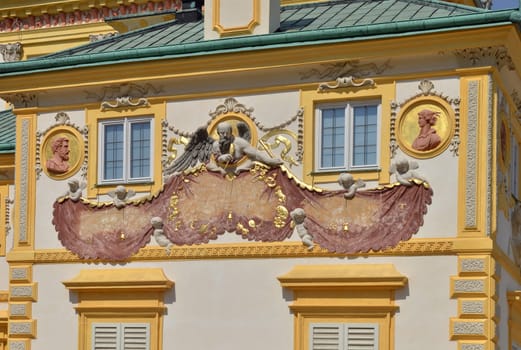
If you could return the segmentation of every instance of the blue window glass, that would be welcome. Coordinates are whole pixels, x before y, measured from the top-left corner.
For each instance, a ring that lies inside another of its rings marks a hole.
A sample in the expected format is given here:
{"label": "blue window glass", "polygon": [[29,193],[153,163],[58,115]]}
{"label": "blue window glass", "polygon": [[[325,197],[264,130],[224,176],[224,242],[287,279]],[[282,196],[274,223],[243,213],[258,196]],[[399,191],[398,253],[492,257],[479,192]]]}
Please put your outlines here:
{"label": "blue window glass", "polygon": [[140,122],[138,123],[132,123],[131,126],[130,149],[130,178],[141,178],[150,176],[150,146],[151,142],[150,135],[150,122]]}
{"label": "blue window glass", "polygon": [[321,139],[321,149],[320,168],[331,168],[344,166],[345,156],[345,108],[329,108],[322,110]]}
{"label": "blue window glass", "polygon": [[373,105],[368,105],[366,106],[355,106],[353,109],[353,123],[352,146],[352,154],[353,156],[352,163],[353,166],[377,165],[377,106]]}
{"label": "blue window glass", "polygon": [[142,181],[150,179],[152,171],[151,166],[152,137],[150,120],[142,120],[122,119],[121,122],[110,121],[102,124],[101,130],[103,143],[102,148],[102,154],[103,162],[100,176],[102,181],[111,182],[121,182]]}
{"label": "blue window glass", "polygon": [[319,127],[320,139],[318,158],[319,162],[318,166],[320,170],[331,169],[348,169],[360,167],[373,167],[378,165],[378,142],[379,104],[369,104],[363,105],[358,103],[353,105],[349,104],[323,107],[318,115],[320,119]]}
{"label": "blue window glass", "polygon": [[104,151],[103,178],[106,180],[123,179],[123,167],[124,151],[123,147],[124,143],[124,129],[122,124],[118,124],[114,125],[104,125]]}

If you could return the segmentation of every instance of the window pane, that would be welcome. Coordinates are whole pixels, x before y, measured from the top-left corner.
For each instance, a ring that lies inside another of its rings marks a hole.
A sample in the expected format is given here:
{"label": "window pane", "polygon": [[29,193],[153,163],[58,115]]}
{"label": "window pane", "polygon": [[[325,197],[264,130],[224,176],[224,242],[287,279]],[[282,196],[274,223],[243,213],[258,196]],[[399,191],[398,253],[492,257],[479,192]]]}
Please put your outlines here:
{"label": "window pane", "polygon": [[345,153],[344,147],[345,137],[345,108],[328,108],[321,111],[322,120],[321,135],[321,149],[320,168],[340,167],[344,167]]}
{"label": "window pane", "polygon": [[131,126],[130,155],[130,178],[141,178],[150,176],[150,142],[151,144],[150,135],[150,122],[140,122],[138,123],[132,123]]}
{"label": "window pane", "polygon": [[352,166],[377,165],[377,106],[373,105],[369,105],[367,106],[355,106],[353,109],[353,128],[352,151]]}
{"label": "window pane", "polygon": [[114,125],[104,125],[104,151],[103,177],[105,180],[118,179],[123,178],[123,128],[123,124],[118,124]]}

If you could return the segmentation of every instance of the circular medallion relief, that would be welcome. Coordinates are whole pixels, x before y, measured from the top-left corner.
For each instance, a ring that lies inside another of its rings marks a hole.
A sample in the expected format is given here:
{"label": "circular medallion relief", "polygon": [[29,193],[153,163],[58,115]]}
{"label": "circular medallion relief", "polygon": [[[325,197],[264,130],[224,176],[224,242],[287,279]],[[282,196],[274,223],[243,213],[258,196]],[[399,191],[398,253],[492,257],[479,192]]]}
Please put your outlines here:
{"label": "circular medallion relief", "polygon": [[[252,119],[246,117],[241,114],[227,113],[213,120],[208,127],[208,134],[215,140],[219,140],[221,147],[225,147],[226,140],[218,134],[218,127],[226,124],[230,126],[234,137],[239,137],[249,142],[252,146],[256,148],[258,140],[255,126],[251,120]],[[224,168],[229,167],[235,167],[247,160],[247,156],[246,155],[231,164],[218,164]],[[230,149],[227,151],[223,151],[223,153],[233,153],[234,149]],[[232,145],[229,147],[233,147],[233,143]]]}
{"label": "circular medallion relief", "polygon": [[408,103],[402,107],[398,120],[397,127],[397,140],[402,150],[406,153],[417,158],[429,158],[440,154],[447,148],[454,134],[454,123],[455,117],[452,109],[446,101],[435,97],[430,96],[416,99]]}
{"label": "circular medallion relief", "polygon": [[42,167],[45,173],[50,177],[56,179],[64,179],[69,177],[78,171],[83,161],[84,155],[84,145],[82,136],[76,129],[67,126],[63,126],[49,132],[45,137],[42,143],[41,149],[42,161]]}

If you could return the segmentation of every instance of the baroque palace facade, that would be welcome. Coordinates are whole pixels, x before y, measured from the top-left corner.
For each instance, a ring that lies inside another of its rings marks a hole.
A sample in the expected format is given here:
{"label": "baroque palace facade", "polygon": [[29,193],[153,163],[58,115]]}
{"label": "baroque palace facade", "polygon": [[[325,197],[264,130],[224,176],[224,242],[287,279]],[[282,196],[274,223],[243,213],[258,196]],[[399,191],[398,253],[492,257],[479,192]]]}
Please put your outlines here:
{"label": "baroque palace facade", "polygon": [[521,129],[521,12],[517,10],[492,11],[476,1],[400,0],[333,0],[329,1],[255,0],[170,1],[166,0],[85,0],[25,1],[5,0],[0,5],[0,96],[6,103],[0,114],[0,350],[78,349],[83,350],[239,349],[350,350],[521,350],[521,188],[519,176]]}

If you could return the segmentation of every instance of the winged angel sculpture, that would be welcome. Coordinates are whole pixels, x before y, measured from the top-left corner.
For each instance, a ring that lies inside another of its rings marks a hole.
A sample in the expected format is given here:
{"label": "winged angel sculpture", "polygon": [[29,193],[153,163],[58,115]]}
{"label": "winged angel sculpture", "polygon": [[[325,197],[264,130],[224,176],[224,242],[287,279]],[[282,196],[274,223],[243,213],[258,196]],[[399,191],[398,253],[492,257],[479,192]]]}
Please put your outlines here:
{"label": "winged angel sculpture", "polygon": [[83,259],[125,260],[149,243],[152,236],[169,254],[178,246],[207,243],[226,233],[241,235],[245,240],[270,242],[288,240],[295,231],[305,247],[310,250],[320,249],[343,254],[381,250],[393,247],[401,241],[410,239],[421,226],[433,193],[428,183],[409,171],[409,164],[392,165],[396,181],[388,185],[362,190],[365,184],[356,180],[349,174],[342,174],[338,181],[344,188],[337,190],[325,190],[308,185],[298,179],[283,165],[283,161],[251,145],[247,128],[243,129],[239,122],[232,128],[229,122],[221,122],[217,127],[218,140],[213,139],[205,128],[199,128],[188,143],[183,154],[164,171],[165,183],[161,191],[144,198],[131,199],[128,195],[121,202],[116,195],[111,202],[94,202],[82,197],[78,200],[66,194],[55,201],[53,222],[63,245]]}

